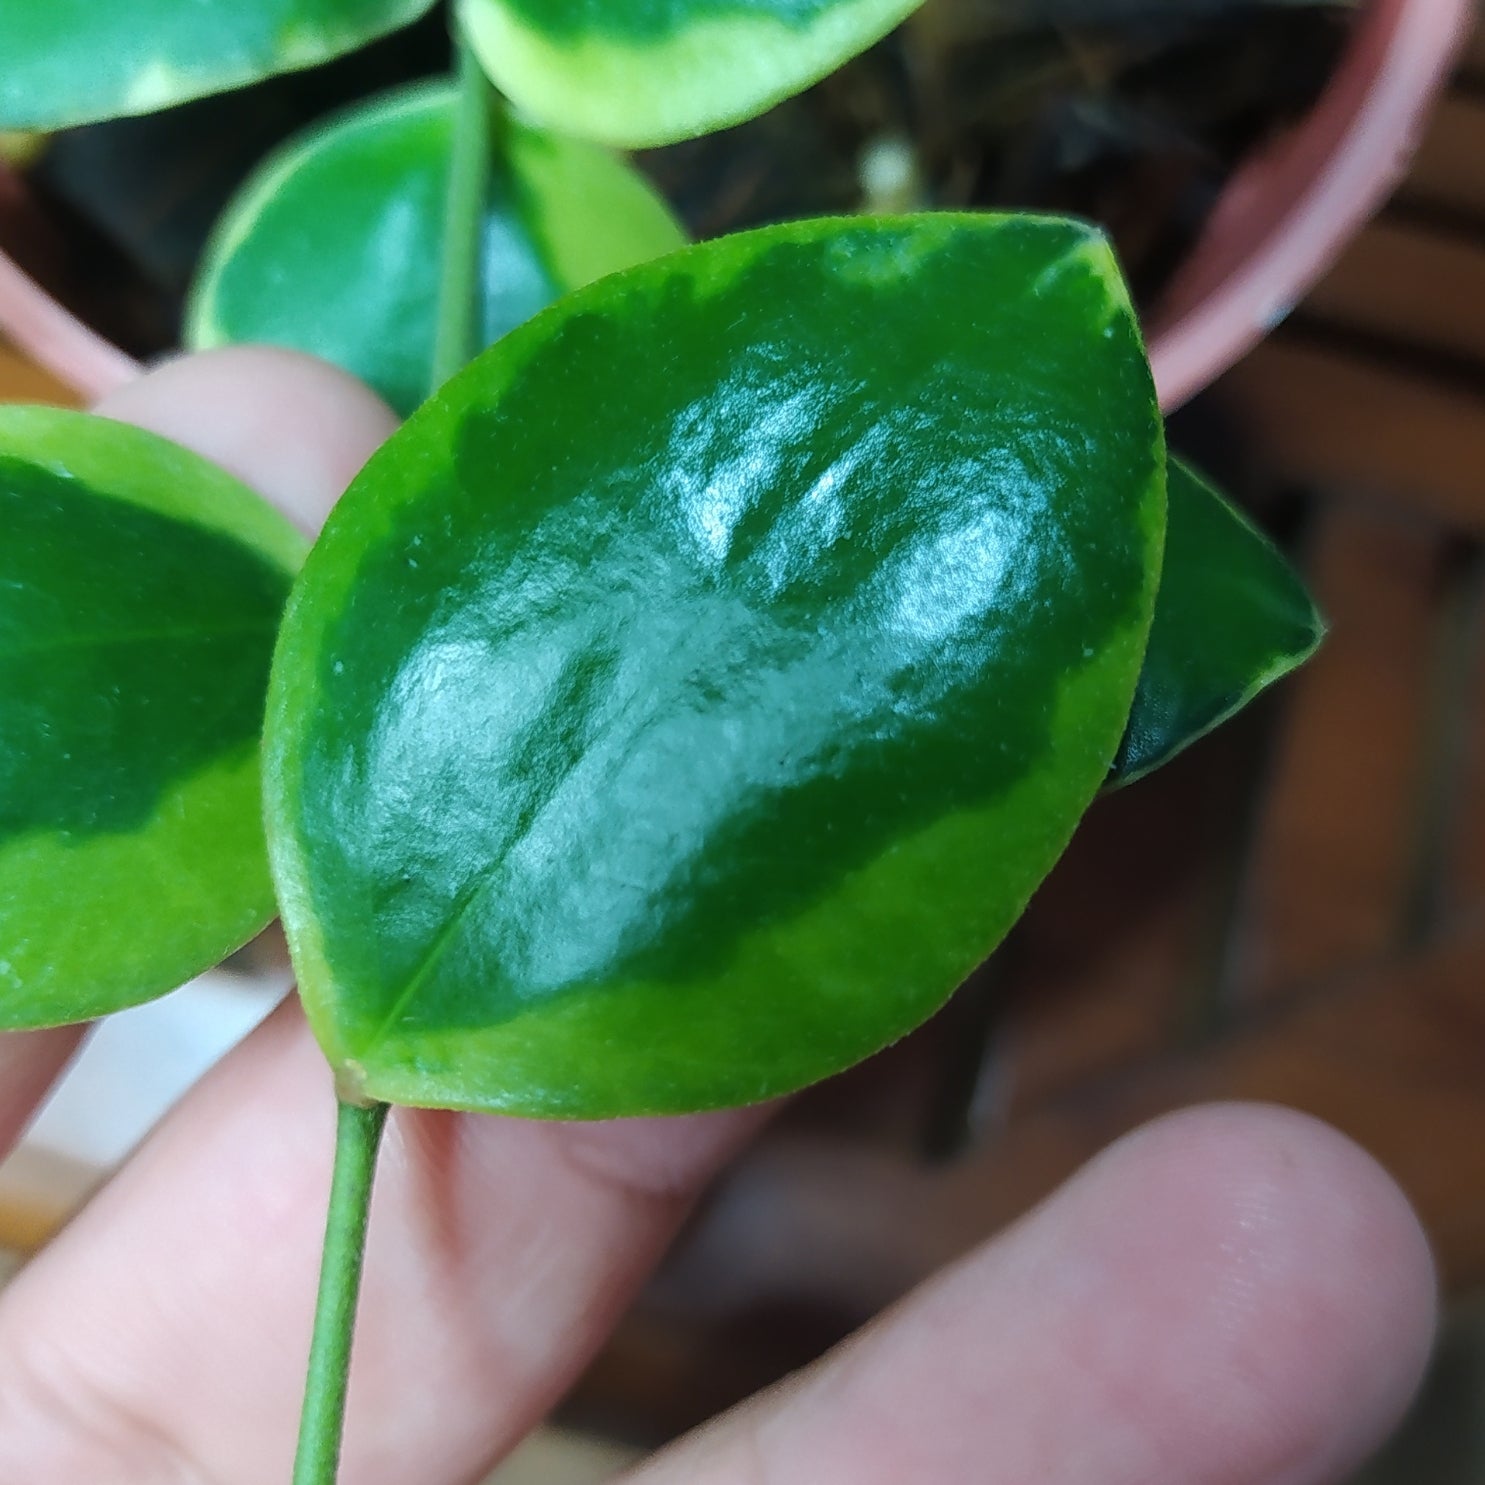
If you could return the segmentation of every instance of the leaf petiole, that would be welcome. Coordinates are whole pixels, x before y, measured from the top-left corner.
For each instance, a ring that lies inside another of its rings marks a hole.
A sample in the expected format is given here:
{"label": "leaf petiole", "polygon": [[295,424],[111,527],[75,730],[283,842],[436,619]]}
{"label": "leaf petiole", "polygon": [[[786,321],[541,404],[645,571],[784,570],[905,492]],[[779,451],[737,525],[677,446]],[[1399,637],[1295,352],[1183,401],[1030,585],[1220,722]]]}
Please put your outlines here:
{"label": "leaf petiole", "polygon": [[443,232],[442,262],[429,391],[434,391],[468,362],[479,348],[480,274],[483,236],[494,142],[496,96],[461,29],[456,25],[457,91]]}
{"label": "leaf petiole", "polygon": [[335,1157],[320,1278],[292,1485],[334,1485],[341,1450],[349,1364],[375,1165],[388,1110],[387,1104],[361,1105],[343,1101],[338,1106]]}

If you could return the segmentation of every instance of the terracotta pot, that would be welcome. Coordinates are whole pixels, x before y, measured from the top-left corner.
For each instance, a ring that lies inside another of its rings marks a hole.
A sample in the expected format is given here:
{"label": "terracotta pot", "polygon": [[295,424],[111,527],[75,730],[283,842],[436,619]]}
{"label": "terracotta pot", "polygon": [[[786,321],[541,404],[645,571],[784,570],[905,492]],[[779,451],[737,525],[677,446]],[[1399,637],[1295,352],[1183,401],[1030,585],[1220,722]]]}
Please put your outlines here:
{"label": "terracotta pot", "polygon": [[1338,69],[1307,119],[1235,175],[1206,225],[1203,236],[1151,316],[1148,328],[1150,352],[1163,407],[1173,409],[1214,381],[1288,314],[1403,178],[1419,140],[1428,110],[1475,18],[1474,0],[1370,0]]}
{"label": "terracotta pot", "polygon": [[[1335,75],[1307,119],[1235,174],[1193,252],[1150,317],[1148,342],[1163,407],[1171,410],[1215,380],[1285,316],[1399,182],[1413,153],[1427,110],[1473,20],[1473,0],[1369,0]],[[138,363],[85,326],[0,252],[0,333],[89,401],[140,374]],[[0,170],[0,213],[19,186]]]}

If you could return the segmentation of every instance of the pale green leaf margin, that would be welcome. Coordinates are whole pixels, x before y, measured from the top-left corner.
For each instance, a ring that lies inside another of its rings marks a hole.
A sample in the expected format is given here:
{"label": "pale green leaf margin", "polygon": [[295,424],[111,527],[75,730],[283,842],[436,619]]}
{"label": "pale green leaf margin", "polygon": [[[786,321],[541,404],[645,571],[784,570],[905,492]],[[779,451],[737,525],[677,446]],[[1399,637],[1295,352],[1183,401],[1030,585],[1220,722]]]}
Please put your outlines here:
{"label": "pale green leaf margin", "polygon": [[923,0],[840,0],[811,24],[795,27],[768,15],[701,19],[661,42],[633,42],[616,33],[597,33],[569,45],[523,23],[499,0],[458,0],[459,21],[488,76],[517,106],[554,128],[623,148],[651,147],[697,136],[755,116],[820,79],[888,33],[918,8]]}

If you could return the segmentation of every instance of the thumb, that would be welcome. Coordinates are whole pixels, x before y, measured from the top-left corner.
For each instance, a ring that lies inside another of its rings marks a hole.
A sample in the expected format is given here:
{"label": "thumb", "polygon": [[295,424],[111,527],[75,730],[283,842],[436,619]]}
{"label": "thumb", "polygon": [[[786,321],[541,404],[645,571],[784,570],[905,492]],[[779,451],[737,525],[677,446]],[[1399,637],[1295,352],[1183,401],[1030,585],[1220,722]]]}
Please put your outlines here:
{"label": "thumb", "polygon": [[265,496],[308,534],[318,531],[333,503],[365,461],[397,426],[393,412],[366,386],[330,364],[296,352],[269,347],[238,346],[170,360],[104,398],[94,410],[101,415],[155,432],[208,458]]}
{"label": "thumb", "polygon": [[[397,426],[393,412],[364,385],[329,364],[298,353],[265,347],[235,347],[171,360],[107,396],[95,409],[102,415],[156,432],[206,457],[260,492],[310,535],[317,531],[332,505],[364,461]],[[10,1147],[79,1044],[86,1028],[67,1026],[32,1032],[0,1033],[0,1159]]]}

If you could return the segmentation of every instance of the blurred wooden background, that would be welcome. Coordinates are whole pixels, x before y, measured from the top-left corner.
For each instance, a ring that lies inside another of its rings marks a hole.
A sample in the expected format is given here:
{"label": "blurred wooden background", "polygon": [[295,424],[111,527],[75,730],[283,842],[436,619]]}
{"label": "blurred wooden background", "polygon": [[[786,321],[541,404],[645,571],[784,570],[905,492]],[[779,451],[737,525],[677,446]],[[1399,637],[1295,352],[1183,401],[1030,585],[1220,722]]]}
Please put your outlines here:
{"label": "blurred wooden background", "polygon": [[[1422,1212],[1453,1294],[1485,1285],[1485,38],[1467,56],[1403,191],[1289,322],[1174,425],[1172,442],[1208,465],[1299,558],[1333,626],[1321,656],[1248,715],[1149,781],[1099,804],[1015,935],[930,1027],[870,1065],[797,1101],[719,1188],[568,1406],[572,1419],[642,1444],[666,1437],[816,1354],[935,1267],[1012,1219],[1110,1140],[1154,1114],[1202,1099],[1268,1098],[1311,1111],[1353,1135],[1394,1172]],[[0,1242],[34,1242],[78,1190],[79,1173],[65,1172],[24,1210],[0,1207]],[[0,398],[51,399],[61,391],[0,345]]]}
{"label": "blurred wooden background", "polygon": [[1320,656],[1252,712],[1151,779],[1098,805],[1014,936],[933,1025],[867,1067],[799,1100],[717,1190],[660,1278],[570,1404],[574,1418],[646,1440],[670,1434],[814,1355],[939,1265],[1013,1219],[1112,1139],[1153,1115],[1200,1099],[1267,1098],[1314,1112],[1353,1135],[1395,1173],[1422,1212],[1453,1294],[1485,1284],[1485,34],[1479,38],[1430,129],[1407,185],[1287,324],[1173,425],[1173,444],[1207,464],[1299,558],[1333,627]]}

